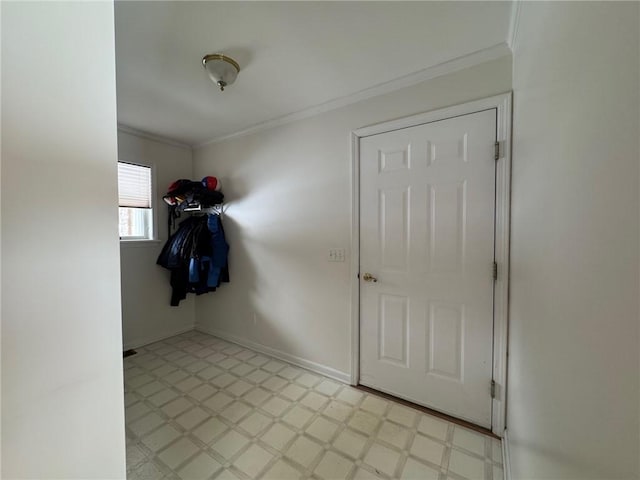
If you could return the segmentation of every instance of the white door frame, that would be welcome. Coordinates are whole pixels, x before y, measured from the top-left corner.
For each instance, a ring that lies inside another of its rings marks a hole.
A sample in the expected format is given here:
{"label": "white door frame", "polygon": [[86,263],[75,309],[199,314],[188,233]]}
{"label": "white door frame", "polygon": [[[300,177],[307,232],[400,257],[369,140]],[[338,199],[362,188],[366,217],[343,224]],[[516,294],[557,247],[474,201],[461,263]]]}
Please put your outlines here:
{"label": "white door frame", "polygon": [[359,236],[360,222],[360,157],[359,146],[360,138],[446,119],[492,109],[497,109],[497,139],[499,143],[499,158],[496,164],[496,198],[495,257],[498,267],[498,276],[494,286],[494,320],[493,379],[495,383],[495,397],[492,401],[492,433],[502,437],[506,424],[507,337],[508,329],[509,248],[510,210],[512,92],[507,93],[404,118],[385,122],[361,128],[351,132],[352,218],[351,249],[351,318],[351,385],[357,385],[359,381],[360,365],[360,293],[358,276],[360,269],[360,240]]}

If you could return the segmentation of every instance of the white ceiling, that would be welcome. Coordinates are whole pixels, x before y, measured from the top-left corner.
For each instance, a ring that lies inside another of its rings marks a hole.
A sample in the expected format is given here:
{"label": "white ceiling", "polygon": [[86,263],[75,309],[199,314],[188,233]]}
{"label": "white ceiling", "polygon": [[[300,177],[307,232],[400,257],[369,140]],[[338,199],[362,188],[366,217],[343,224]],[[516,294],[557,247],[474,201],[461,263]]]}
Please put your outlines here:
{"label": "white ceiling", "polygon": [[[196,145],[241,131],[261,123],[354,94],[363,90],[505,42],[508,36],[511,2],[153,2],[117,1],[115,6],[118,119],[120,124],[191,145]],[[235,84],[220,92],[208,77],[201,64],[201,58],[207,53],[224,53],[238,60],[241,70]]]}

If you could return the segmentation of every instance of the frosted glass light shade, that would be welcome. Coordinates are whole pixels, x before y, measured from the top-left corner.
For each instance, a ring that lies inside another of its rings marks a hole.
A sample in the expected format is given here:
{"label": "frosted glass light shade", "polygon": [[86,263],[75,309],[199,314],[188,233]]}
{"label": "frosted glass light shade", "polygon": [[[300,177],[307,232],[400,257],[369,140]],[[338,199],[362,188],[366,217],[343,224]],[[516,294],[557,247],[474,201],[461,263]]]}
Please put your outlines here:
{"label": "frosted glass light shade", "polygon": [[212,81],[220,87],[221,91],[224,91],[224,87],[233,84],[237,76],[240,69],[238,63],[230,57],[220,54],[211,54],[203,57],[202,61],[203,65]]}

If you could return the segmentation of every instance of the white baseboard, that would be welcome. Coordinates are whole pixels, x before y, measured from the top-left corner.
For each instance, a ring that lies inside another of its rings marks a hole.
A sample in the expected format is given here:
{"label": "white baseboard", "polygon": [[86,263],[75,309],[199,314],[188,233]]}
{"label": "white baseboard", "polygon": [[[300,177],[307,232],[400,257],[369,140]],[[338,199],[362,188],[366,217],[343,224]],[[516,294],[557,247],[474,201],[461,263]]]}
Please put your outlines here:
{"label": "white baseboard", "polygon": [[511,476],[510,455],[509,448],[508,433],[506,428],[503,433],[502,440],[502,450],[503,464],[504,480],[511,480]]}
{"label": "white baseboard", "polygon": [[311,371],[344,383],[349,384],[351,377],[349,373],[343,372],[328,366],[317,363],[279,350],[226,332],[199,325],[196,325],[195,330],[212,335],[258,352],[298,366]]}
{"label": "white baseboard", "polygon": [[138,348],[184,333],[194,330],[196,326],[190,326],[190,327],[178,329],[174,331],[170,331],[158,334],[158,333],[140,338],[126,343],[123,345],[123,349],[126,350]]}

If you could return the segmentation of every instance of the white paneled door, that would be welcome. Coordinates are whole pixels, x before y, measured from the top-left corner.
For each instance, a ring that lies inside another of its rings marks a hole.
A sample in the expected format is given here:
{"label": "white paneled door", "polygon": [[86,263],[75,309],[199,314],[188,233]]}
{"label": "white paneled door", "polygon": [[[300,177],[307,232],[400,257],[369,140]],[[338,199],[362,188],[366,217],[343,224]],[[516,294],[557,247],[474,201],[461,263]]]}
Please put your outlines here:
{"label": "white paneled door", "polygon": [[491,424],[491,382],[492,378],[495,199],[495,175],[496,109],[475,113],[367,137],[360,139],[360,383],[488,428]]}

